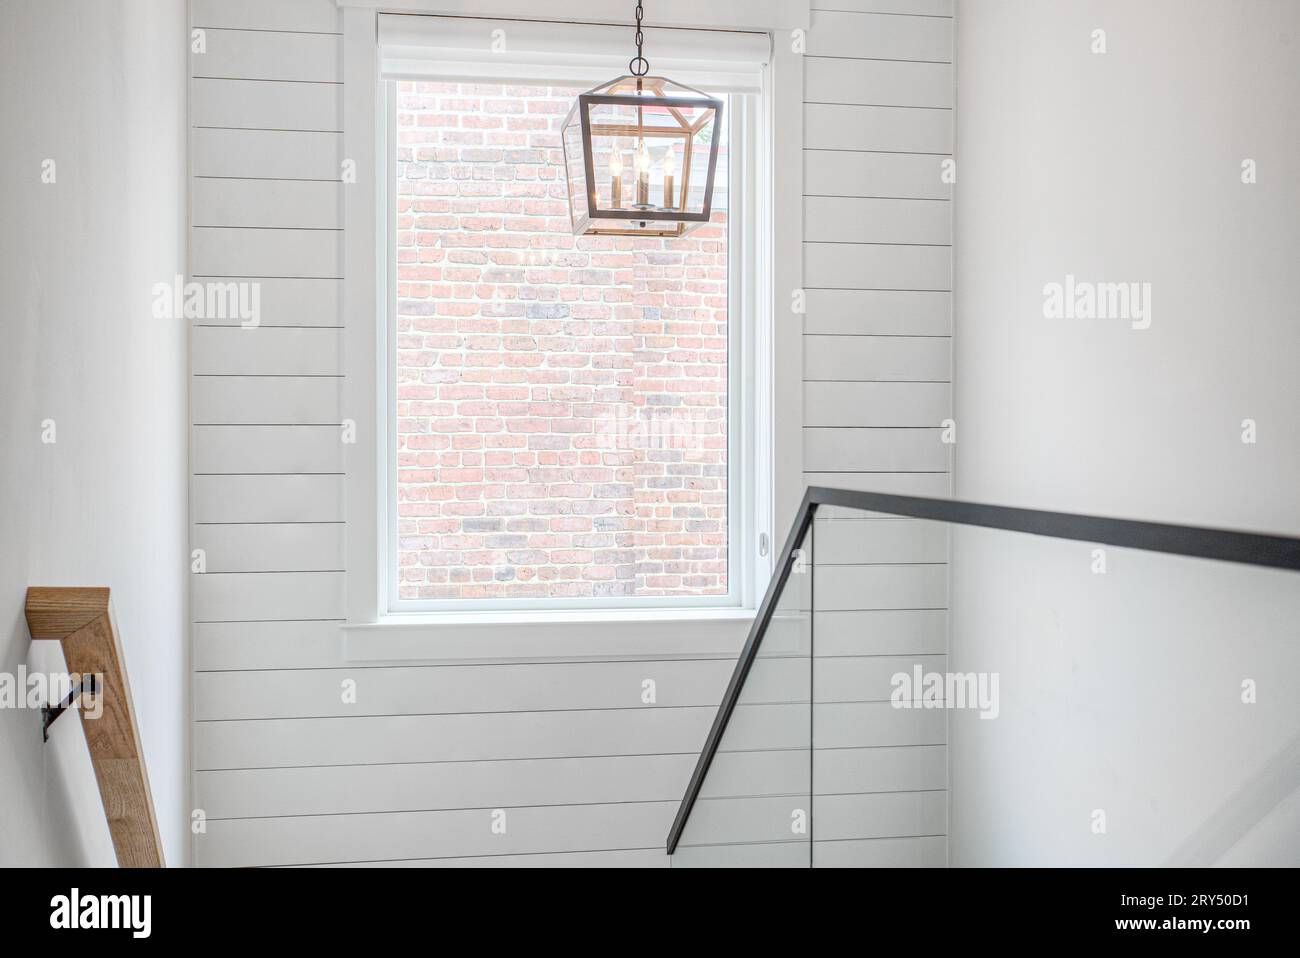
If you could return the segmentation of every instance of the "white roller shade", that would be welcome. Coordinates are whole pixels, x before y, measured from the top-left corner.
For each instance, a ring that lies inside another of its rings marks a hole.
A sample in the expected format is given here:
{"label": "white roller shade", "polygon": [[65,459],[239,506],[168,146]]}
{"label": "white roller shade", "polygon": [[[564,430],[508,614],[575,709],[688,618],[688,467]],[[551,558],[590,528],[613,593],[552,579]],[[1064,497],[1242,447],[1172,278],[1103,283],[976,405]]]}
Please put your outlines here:
{"label": "white roller shade", "polygon": [[[633,26],[390,14],[381,14],[378,19],[382,70],[387,77],[477,81],[543,82],[556,85],[590,86],[628,72],[628,63],[635,55]],[[752,93],[760,91],[761,71],[770,56],[770,36],[764,33],[646,27],[644,50],[654,75],[664,75],[714,93]]]}

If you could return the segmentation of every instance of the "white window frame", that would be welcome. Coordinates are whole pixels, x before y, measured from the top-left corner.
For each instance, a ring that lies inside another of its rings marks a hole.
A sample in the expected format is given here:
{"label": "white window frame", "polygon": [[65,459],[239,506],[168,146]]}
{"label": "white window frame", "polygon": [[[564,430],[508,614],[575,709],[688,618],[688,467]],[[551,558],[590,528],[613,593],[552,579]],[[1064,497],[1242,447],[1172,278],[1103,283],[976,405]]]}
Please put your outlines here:
{"label": "white window frame", "polygon": [[[720,646],[700,652],[729,651],[744,637],[724,623],[750,619],[770,577],[770,558],[779,548],[802,491],[802,340],[800,318],[789,313],[790,297],[802,284],[802,61],[785,40],[789,29],[808,26],[807,0],[754,5],[744,0],[718,0],[706,11],[684,4],[666,26],[718,29],[729,23],[747,29],[780,27],[765,77],[761,111],[755,108],[755,125],[782,132],[772,138],[766,169],[749,177],[750,187],[772,197],[769,222],[756,233],[767,248],[765,266],[756,268],[753,294],[775,317],[759,327],[769,336],[770,379],[768,424],[754,440],[769,450],[730,456],[734,460],[764,454],[774,467],[765,515],[750,526],[756,534],[745,546],[751,555],[758,551],[757,532],[767,534],[766,561],[756,565],[737,603],[724,607],[661,606],[580,608],[546,599],[519,612],[510,609],[391,614],[387,603],[387,392],[378,374],[381,357],[386,357],[386,276],[387,195],[384,84],[380,77],[376,7],[428,14],[528,17],[515,0],[476,0],[471,9],[459,0],[405,0],[397,4],[365,0],[338,0],[344,10],[344,156],[356,159],[356,182],[345,189],[345,418],[360,424],[355,443],[344,448],[348,508],[345,640],[348,648],[365,646],[358,658],[370,661],[409,660],[412,638],[443,637],[459,650],[450,658],[497,657],[524,640],[518,626],[560,627],[585,649],[596,635],[609,635],[607,623],[720,623]],[[637,645],[674,647],[688,632],[644,633],[638,628],[619,635],[657,637],[628,644],[609,639],[623,651],[638,655]],[[585,1],[570,19],[591,22],[620,22],[617,3]],[[460,642],[467,626],[476,629],[472,657]],[[381,636],[395,642],[393,656],[386,654]],[[732,415],[752,404],[732,401]]]}

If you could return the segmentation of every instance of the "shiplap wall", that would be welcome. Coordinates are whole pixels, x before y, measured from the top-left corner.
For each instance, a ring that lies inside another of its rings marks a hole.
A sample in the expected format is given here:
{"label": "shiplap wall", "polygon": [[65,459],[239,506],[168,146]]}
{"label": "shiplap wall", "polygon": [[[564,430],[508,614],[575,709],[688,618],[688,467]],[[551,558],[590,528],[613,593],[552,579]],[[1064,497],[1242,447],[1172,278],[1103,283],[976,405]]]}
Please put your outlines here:
{"label": "shiplap wall", "polygon": [[[343,617],[344,481],[340,436],[342,378],[341,41],[338,10],[330,0],[191,0],[192,26],[205,31],[206,53],[191,55],[191,272],[196,280],[260,282],[261,327],[242,329],[237,321],[198,320],[192,334],[192,546],[206,551],[206,573],[192,577],[195,805],[209,816],[207,832],[195,837],[196,864],[278,864],[298,861],[245,846],[236,833],[242,819],[274,824],[273,816],[301,813],[302,792],[261,779],[275,771],[213,771],[260,765],[251,744],[278,740],[275,716],[320,714],[320,706],[286,692],[343,667],[338,627]],[[316,796],[328,814],[330,781]]]}
{"label": "shiplap wall", "polygon": [[[192,56],[192,272],[195,277],[262,282],[261,328],[200,320],[193,336],[192,535],[208,564],[193,586],[195,796],[208,821],[194,848],[199,865],[669,865],[663,841],[734,662],[730,657],[391,667],[345,661],[339,627],[343,618],[344,476],[339,431],[342,377],[341,48],[339,15],[332,0],[192,0],[192,24],[207,33],[207,53]],[[936,429],[948,406],[947,197],[935,172],[952,127],[950,108],[947,75],[947,57],[951,19],[819,12],[809,39],[807,127],[807,462],[810,481],[933,492],[947,489],[947,458]],[[945,728],[939,712],[896,712],[887,705],[889,675],[918,661],[943,667],[946,544],[905,522],[874,520],[868,537],[859,518],[819,530],[817,689],[817,862],[824,864],[942,864],[946,859]],[[747,701],[706,788],[693,844],[683,845],[670,864],[799,864],[808,848],[790,837],[789,782],[807,780],[807,704],[808,662],[775,642],[750,677]],[[656,705],[639,706],[640,681],[651,676],[659,685]],[[357,680],[358,704],[342,704],[340,682]],[[491,811],[507,809],[507,834],[491,833]]]}
{"label": "shiplap wall", "polygon": [[[927,496],[949,495],[952,447],[941,442],[941,423],[951,415],[951,186],[942,181],[942,164],[954,148],[953,0],[816,0],[805,60],[805,391],[804,466],[807,483]],[[905,659],[942,672],[947,648],[948,546],[945,530],[933,525],[832,510],[815,526],[817,656],[839,655],[837,632],[850,632],[853,652],[906,670]],[[864,821],[854,825],[862,837],[842,842],[839,831],[816,804],[816,864],[891,863],[940,866],[947,862],[946,724],[941,713],[896,712],[880,705],[875,721],[902,723],[912,733],[883,749],[898,770],[875,828]],[[839,690],[820,681],[814,689],[817,702],[834,700]],[[818,766],[817,791],[834,791]]]}

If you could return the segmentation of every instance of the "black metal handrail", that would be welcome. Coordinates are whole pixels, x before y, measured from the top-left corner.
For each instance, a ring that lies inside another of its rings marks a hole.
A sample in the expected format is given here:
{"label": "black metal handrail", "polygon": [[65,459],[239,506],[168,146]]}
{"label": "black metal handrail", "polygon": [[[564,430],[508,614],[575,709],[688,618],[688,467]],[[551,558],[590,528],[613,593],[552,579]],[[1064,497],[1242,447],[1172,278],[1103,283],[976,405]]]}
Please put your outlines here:
{"label": "black metal handrail", "polygon": [[667,838],[667,854],[673,854],[695,803],[791,571],[794,556],[820,505],[832,505],[910,518],[997,529],[1055,538],[1091,542],[1118,547],[1289,570],[1300,571],[1300,538],[1000,506],[949,499],[927,498],[814,486],[807,488],[776,566],[776,573],[762,600]]}

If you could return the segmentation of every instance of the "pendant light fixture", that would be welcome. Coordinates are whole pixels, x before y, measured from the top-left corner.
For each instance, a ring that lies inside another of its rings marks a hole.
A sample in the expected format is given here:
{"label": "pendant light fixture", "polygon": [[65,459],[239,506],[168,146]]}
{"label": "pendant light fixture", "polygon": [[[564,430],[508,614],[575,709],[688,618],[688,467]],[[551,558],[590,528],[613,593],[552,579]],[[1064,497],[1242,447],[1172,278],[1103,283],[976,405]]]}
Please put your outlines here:
{"label": "pendant light fixture", "polygon": [[723,101],[667,78],[648,75],[650,66],[643,54],[643,6],[639,0],[636,7],[636,56],[630,61],[628,73],[580,95],[563,124],[562,138],[572,224],[575,235],[639,235],[678,237],[710,219],[719,148]]}

